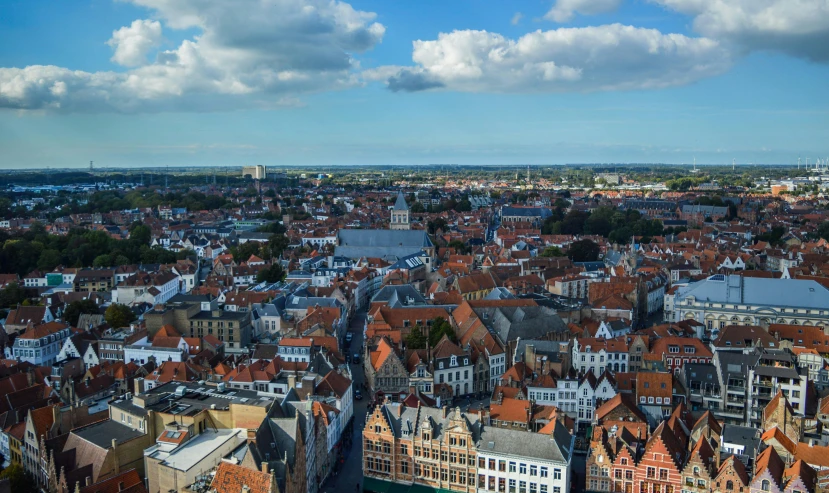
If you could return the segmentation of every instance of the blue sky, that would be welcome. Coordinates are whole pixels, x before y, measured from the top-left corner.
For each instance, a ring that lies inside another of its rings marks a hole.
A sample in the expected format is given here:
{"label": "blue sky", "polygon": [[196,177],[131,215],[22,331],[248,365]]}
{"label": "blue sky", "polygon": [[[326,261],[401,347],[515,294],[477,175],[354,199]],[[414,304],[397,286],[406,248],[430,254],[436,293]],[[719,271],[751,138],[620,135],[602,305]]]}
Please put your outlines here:
{"label": "blue sky", "polygon": [[0,51],[0,168],[85,167],[91,159],[99,166],[187,166],[387,164],[550,164],[612,162],[727,163],[787,163],[829,156],[825,130],[829,129],[829,0],[728,0],[676,0],[420,1],[416,2],[291,0],[249,3],[246,9],[228,7],[242,2],[179,0],[93,0],[87,3],[6,0],[0,18],[0,46],[14,47]]}

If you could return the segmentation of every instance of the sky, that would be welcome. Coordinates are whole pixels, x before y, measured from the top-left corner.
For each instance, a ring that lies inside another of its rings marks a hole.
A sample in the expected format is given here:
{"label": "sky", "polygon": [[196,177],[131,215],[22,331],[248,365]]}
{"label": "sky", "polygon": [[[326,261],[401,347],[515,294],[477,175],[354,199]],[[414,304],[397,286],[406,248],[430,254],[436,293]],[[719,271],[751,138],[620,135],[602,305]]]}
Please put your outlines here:
{"label": "sky", "polygon": [[0,169],[86,167],[91,159],[97,167],[357,165],[642,163],[711,164],[792,164],[829,156],[829,0],[419,0],[415,1],[243,0],[4,0],[0,9],[0,135]]}

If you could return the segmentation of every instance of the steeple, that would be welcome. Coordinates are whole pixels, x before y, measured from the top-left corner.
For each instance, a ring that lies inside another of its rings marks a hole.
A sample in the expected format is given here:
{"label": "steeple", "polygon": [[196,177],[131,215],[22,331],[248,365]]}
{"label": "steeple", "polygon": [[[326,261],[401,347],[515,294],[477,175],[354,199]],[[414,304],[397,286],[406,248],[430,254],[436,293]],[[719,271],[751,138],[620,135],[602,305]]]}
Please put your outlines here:
{"label": "steeple", "polygon": [[402,191],[399,192],[391,213],[391,217],[390,230],[407,230],[411,229],[409,216],[410,212]]}

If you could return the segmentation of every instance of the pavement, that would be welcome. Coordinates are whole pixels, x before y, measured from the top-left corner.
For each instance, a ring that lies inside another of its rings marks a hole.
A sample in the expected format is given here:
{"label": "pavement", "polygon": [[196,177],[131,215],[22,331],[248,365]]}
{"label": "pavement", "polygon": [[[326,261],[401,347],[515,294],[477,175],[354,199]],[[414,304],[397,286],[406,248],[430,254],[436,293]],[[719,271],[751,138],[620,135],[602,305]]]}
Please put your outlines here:
{"label": "pavement", "polygon": [[[367,416],[369,401],[366,396],[367,392],[363,391],[363,400],[354,400],[354,415],[353,419],[351,447],[344,450],[344,462],[339,464],[339,469],[335,470],[321,486],[320,493],[346,493],[356,491],[362,491],[362,430]],[[355,313],[349,325],[349,330],[354,334],[349,353],[359,352],[363,355],[363,329],[367,311],[363,309]],[[354,388],[360,388],[365,381],[362,365],[350,364]]]}

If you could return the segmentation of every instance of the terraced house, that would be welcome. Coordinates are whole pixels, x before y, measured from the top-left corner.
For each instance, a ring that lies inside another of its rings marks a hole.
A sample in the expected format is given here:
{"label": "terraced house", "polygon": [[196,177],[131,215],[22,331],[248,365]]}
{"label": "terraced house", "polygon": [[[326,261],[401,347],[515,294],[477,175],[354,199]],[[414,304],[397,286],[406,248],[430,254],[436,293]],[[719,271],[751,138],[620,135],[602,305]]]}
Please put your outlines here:
{"label": "terraced house", "polygon": [[481,422],[478,415],[462,413],[460,409],[415,407],[408,407],[394,402],[375,407],[368,419],[363,434],[363,457],[364,491],[390,491],[394,485],[415,486],[436,490],[463,492],[569,493],[570,471],[573,438],[559,422],[551,422],[550,433],[536,433],[492,427]]}

